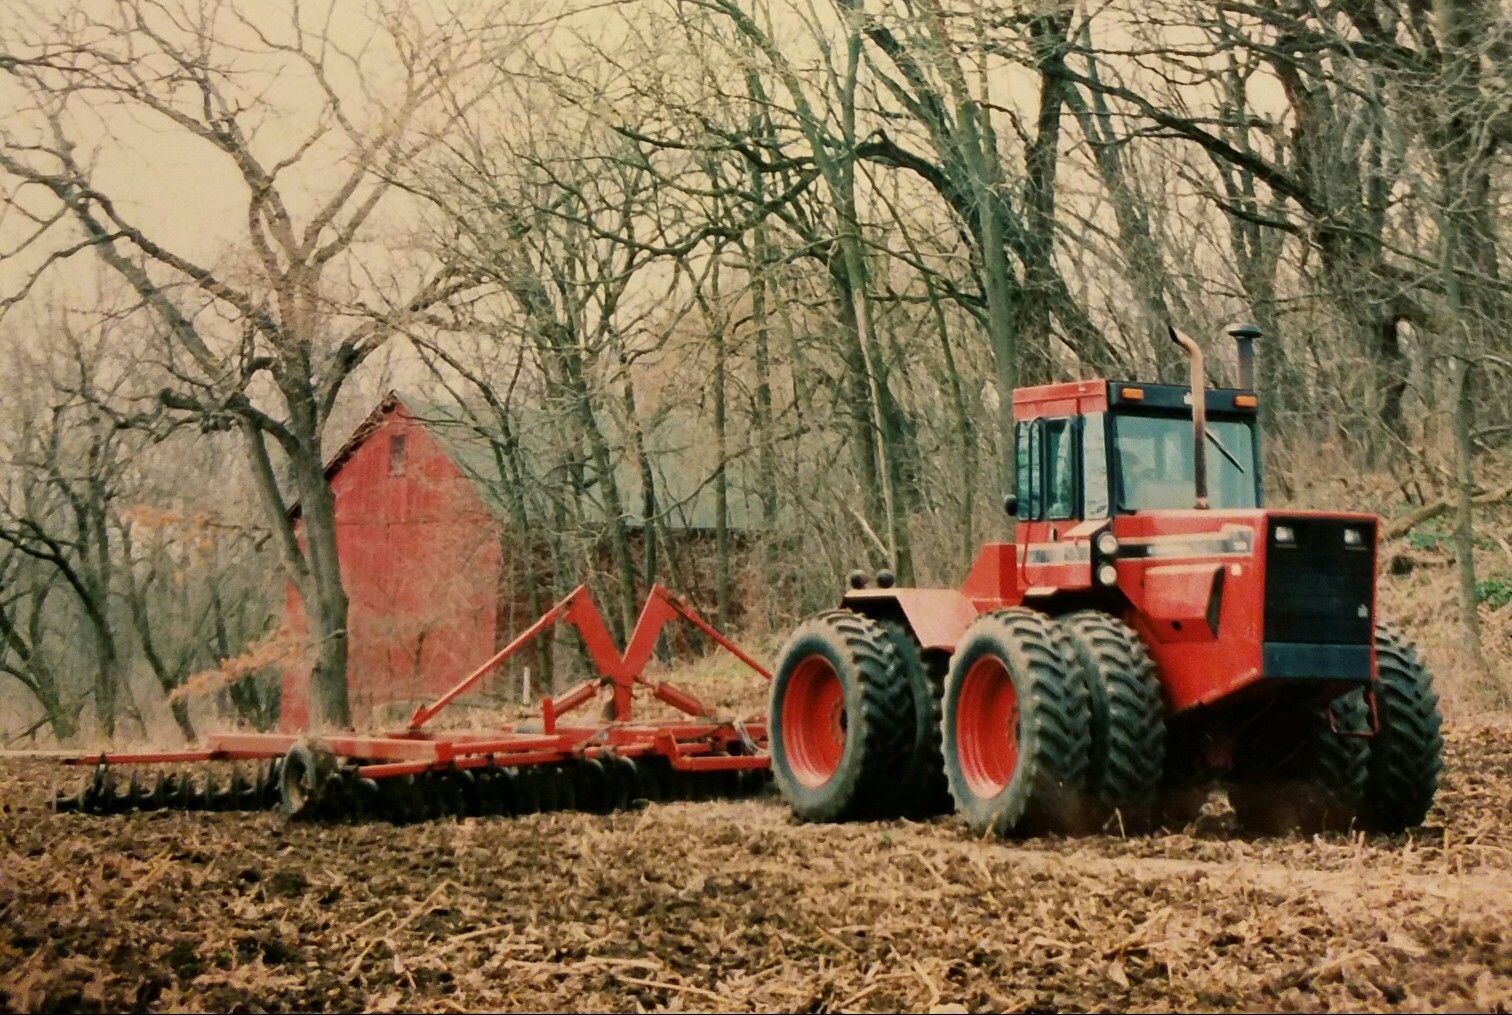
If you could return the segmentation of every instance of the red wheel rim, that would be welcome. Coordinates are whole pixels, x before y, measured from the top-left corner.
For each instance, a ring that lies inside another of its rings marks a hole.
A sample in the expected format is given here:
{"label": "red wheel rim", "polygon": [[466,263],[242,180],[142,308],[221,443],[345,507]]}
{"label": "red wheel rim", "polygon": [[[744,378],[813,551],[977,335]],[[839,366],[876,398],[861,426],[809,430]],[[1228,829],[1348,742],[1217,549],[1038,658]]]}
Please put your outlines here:
{"label": "red wheel rim", "polygon": [[962,773],[971,792],[979,798],[992,798],[1001,793],[1011,781],[1018,761],[1019,711],[1016,691],[1011,676],[1002,660],[994,656],[985,656],[971,665],[963,680],[956,708],[955,729],[956,750]]}
{"label": "red wheel rim", "polygon": [[823,785],[837,772],[844,751],[846,736],[846,721],[843,686],[832,664],[822,656],[812,655],[798,663],[789,679],[782,707],[782,741],[788,766],[799,783],[811,788]]}

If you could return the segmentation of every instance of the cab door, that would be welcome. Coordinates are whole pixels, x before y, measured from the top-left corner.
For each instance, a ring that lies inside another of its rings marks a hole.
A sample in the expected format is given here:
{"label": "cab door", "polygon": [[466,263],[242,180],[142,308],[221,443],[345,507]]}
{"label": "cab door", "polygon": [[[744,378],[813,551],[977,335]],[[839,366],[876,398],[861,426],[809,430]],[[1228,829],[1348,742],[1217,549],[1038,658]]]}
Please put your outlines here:
{"label": "cab door", "polygon": [[[1082,525],[1084,497],[1091,495],[1106,518],[1106,466],[1102,456],[1092,459],[1091,465],[1102,482],[1084,483],[1083,468],[1086,418],[1080,416],[1041,417],[1020,423],[1016,429],[1016,467],[1019,525],[1016,539],[1022,587],[1030,592],[1085,587],[1091,585],[1091,527]],[[1102,447],[1100,413],[1096,425],[1097,447]]]}

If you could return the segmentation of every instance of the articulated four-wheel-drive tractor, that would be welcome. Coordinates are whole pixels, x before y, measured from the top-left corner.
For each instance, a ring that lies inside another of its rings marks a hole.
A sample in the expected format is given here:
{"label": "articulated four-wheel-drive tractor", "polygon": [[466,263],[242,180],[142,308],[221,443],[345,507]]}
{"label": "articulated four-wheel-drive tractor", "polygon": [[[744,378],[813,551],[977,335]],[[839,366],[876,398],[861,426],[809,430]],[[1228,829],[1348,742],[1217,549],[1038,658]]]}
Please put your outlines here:
{"label": "articulated four-wheel-drive tractor", "polygon": [[1240,825],[1257,832],[1359,828],[1392,832],[1421,823],[1435,795],[1442,742],[1432,681],[1409,640],[1378,617],[1375,592],[1379,519],[1367,514],[1266,509],[1263,501],[1252,352],[1258,329],[1245,325],[1228,329],[1239,345],[1240,389],[1208,389],[1198,344],[1171,330],[1191,361],[1190,386],[1095,380],[1024,388],[1014,392],[1016,489],[1005,505],[1017,518],[1015,542],[985,545],[960,589],[896,587],[891,575],[853,573],[840,607],[810,618],[793,633],[775,669],[768,726],[775,781],[798,817],[818,821],[930,815],[957,809],[975,832],[1008,835],[1183,823],[1195,816],[1214,781],[1225,784]]}

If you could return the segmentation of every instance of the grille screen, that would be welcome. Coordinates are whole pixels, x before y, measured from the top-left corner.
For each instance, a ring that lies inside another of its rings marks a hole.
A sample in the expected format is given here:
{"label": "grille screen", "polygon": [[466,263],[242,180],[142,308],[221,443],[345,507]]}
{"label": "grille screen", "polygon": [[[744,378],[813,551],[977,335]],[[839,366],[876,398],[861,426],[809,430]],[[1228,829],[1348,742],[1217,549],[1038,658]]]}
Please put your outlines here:
{"label": "grille screen", "polygon": [[[1369,644],[1373,638],[1372,595],[1376,536],[1375,523],[1327,519],[1271,517],[1268,530],[1264,633],[1265,641],[1311,644]],[[1348,546],[1345,533],[1349,528],[1361,532],[1360,546]],[[1290,529],[1295,541],[1289,544],[1277,540],[1277,529]]]}

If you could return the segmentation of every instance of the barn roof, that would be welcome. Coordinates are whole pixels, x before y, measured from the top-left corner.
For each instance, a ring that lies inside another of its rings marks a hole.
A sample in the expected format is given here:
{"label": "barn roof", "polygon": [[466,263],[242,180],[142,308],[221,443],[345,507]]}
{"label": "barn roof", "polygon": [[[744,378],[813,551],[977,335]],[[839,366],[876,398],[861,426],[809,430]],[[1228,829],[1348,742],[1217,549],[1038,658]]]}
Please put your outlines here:
{"label": "barn roof", "polygon": [[[402,406],[438,443],[487,504],[501,519],[508,514],[501,468],[503,427],[487,406],[440,405],[389,393],[327,464],[327,476],[333,476],[394,410]],[[718,462],[707,427],[688,412],[659,413],[641,424],[656,497],[655,512],[663,529],[713,530],[716,516],[715,475]],[[570,428],[560,416],[543,409],[510,412],[509,425],[520,449],[527,511],[544,520],[549,507],[543,491],[562,480],[573,459],[586,457],[571,448]],[[614,420],[599,421],[609,447],[628,525],[639,528],[647,523],[641,472],[622,427]],[[740,457],[726,463],[728,524],[736,530],[758,526],[761,508],[752,467]],[[603,506],[590,461],[583,469],[590,479],[584,495]]]}

